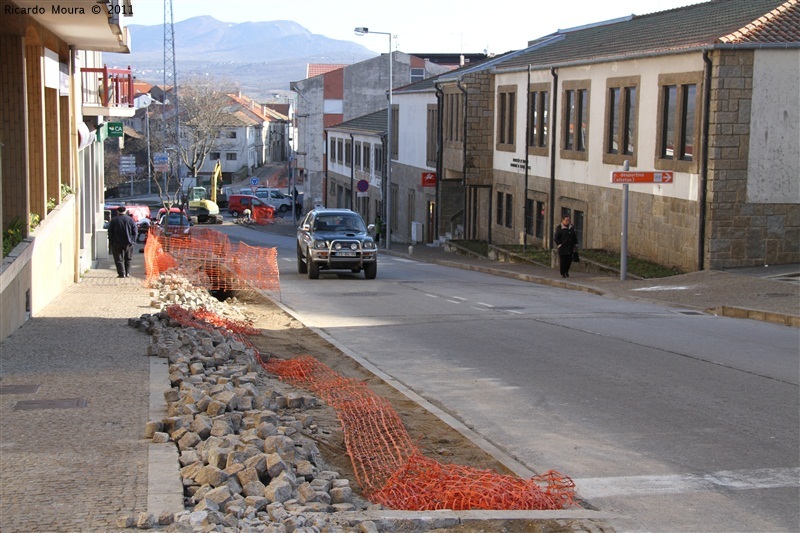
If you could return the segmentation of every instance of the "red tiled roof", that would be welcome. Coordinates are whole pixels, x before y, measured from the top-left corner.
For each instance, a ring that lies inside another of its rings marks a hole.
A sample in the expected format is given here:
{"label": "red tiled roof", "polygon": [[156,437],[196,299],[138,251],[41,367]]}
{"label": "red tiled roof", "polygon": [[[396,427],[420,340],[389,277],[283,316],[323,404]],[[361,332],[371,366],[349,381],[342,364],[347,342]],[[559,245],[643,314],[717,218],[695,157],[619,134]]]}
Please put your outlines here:
{"label": "red tiled roof", "polygon": [[307,73],[306,78],[310,78],[349,66],[346,64],[328,64],[308,63],[307,66]]}
{"label": "red tiled roof", "polygon": [[800,31],[800,5],[797,0],[788,0],[787,2],[736,31],[720,38],[721,43],[743,43],[747,42],[760,43],[780,43],[797,42]]}

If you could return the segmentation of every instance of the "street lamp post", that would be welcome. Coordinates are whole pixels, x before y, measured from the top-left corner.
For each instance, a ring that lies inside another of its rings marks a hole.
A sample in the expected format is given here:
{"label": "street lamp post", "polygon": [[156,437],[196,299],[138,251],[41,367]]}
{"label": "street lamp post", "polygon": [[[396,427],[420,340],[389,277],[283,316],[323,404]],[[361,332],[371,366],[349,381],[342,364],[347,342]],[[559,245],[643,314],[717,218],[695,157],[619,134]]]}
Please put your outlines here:
{"label": "street lamp post", "polygon": [[365,27],[358,27],[354,30],[356,35],[361,36],[371,33],[385,35],[389,36],[389,53],[388,57],[389,67],[389,89],[388,96],[387,129],[386,179],[385,192],[385,215],[383,218],[386,235],[385,238],[385,248],[390,250],[391,244],[391,192],[392,170],[392,116],[393,94],[393,68],[392,45],[392,34],[389,32],[382,32],[370,30]]}

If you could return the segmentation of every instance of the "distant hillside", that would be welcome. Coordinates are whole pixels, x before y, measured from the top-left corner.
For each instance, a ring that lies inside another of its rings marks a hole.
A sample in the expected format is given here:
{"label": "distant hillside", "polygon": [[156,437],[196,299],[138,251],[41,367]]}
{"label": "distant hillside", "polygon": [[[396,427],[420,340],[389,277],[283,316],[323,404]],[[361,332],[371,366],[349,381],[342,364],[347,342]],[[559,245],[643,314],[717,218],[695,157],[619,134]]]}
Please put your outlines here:
{"label": "distant hillside", "polygon": [[[243,92],[257,99],[268,99],[276,90],[289,91],[289,82],[305,79],[306,63],[329,63],[350,64],[377,56],[375,52],[353,42],[332,39],[312,33],[297,23],[289,21],[226,23],[209,16],[201,16],[174,23],[175,36],[174,40],[178,81],[190,75],[208,75],[232,81],[239,84]],[[132,54],[104,54],[104,61],[110,66],[124,67],[130,65],[138,79],[152,83],[163,83],[163,26],[130,25]]]}

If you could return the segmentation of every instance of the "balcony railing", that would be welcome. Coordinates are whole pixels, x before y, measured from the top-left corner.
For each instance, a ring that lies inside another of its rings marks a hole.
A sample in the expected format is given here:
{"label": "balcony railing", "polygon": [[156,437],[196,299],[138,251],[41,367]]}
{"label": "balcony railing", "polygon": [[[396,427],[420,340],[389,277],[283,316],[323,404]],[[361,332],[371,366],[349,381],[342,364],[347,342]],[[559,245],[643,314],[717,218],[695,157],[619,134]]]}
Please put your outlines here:
{"label": "balcony railing", "polygon": [[130,117],[135,113],[134,102],[134,81],[130,67],[126,69],[115,69],[105,66],[101,68],[81,68],[82,84],[82,97],[83,111],[84,115],[103,116],[119,116]]}

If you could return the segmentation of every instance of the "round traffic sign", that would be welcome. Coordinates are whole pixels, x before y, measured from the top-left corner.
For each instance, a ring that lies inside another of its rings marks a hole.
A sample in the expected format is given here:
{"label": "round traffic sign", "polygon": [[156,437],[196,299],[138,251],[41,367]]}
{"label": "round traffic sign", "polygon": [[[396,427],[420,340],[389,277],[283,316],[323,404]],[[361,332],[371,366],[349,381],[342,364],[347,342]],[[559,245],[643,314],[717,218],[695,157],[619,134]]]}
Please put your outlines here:
{"label": "round traffic sign", "polygon": [[357,190],[362,193],[367,191],[369,187],[369,183],[366,179],[362,179],[357,182]]}
{"label": "round traffic sign", "polygon": [[252,177],[251,176],[250,181],[251,186],[258,186],[260,182],[259,178],[257,177]]}

